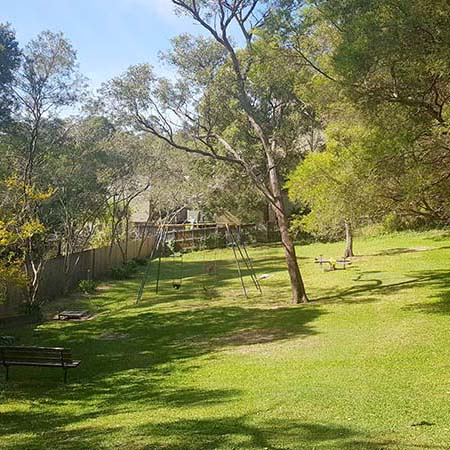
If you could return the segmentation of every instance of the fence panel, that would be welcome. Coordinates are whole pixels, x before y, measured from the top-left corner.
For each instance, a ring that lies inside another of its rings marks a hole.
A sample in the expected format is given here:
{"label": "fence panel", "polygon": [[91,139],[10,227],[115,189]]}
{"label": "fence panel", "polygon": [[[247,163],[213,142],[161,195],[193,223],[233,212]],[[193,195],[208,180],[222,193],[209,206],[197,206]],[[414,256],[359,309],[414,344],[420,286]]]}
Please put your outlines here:
{"label": "fence panel", "polygon": [[[42,274],[38,294],[39,298],[50,300],[63,295],[77,287],[80,281],[84,279],[98,279],[104,277],[110,269],[123,263],[123,254],[118,244],[112,246],[92,249],[66,256],[62,256],[46,261]],[[16,315],[20,305],[25,299],[24,289],[9,285],[3,302],[0,301],[0,318]],[[150,256],[152,250],[155,243],[155,236],[150,236],[143,241],[137,240],[128,242],[128,260],[135,258]]]}

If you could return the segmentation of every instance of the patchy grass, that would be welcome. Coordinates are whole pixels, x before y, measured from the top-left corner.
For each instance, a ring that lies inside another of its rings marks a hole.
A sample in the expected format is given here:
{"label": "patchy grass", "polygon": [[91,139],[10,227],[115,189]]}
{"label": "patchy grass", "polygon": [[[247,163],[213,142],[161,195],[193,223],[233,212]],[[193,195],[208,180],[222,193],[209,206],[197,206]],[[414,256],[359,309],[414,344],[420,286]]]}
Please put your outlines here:
{"label": "patchy grass", "polygon": [[[348,271],[322,272],[312,259],[317,255],[340,257],[343,243],[310,245],[298,249],[305,280],[313,303],[291,307],[282,253],[278,245],[251,248],[258,274],[274,275],[262,281],[264,296],[260,298],[247,280],[251,296],[243,298],[230,250],[214,251],[185,255],[183,288],[174,291],[171,281],[177,267],[170,259],[164,260],[160,296],[155,296],[152,285],[148,285],[141,305],[134,305],[139,278],[101,286],[97,295],[65,299],[64,306],[87,308],[98,314],[93,320],[76,323],[48,322],[42,325],[4,332],[17,335],[22,344],[71,346],[75,356],[82,359],[82,366],[69,374],[70,385],[64,386],[60,370],[12,368],[9,385],[0,383],[0,446],[1,450],[68,449],[186,450],[211,449],[340,449],[345,450],[450,449],[450,267],[450,236],[442,232],[406,233],[357,241],[358,257]],[[217,259],[217,275],[204,275],[204,267]],[[111,334],[121,339],[100,339]]]}

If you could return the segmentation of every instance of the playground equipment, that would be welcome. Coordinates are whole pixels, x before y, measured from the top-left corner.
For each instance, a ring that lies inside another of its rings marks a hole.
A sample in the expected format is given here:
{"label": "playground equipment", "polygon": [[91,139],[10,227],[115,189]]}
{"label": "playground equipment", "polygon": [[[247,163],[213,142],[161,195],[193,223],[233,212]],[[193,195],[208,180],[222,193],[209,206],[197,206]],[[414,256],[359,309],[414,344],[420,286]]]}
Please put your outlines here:
{"label": "playground equipment", "polygon": [[244,281],[242,268],[241,263],[242,261],[245,265],[253,283],[256,289],[262,294],[262,290],[258,279],[256,275],[252,261],[249,256],[245,242],[242,238],[241,234],[238,228],[238,232],[236,235],[227,224],[226,231],[227,245],[232,248],[234,257],[236,263],[237,271],[241,281],[241,285],[245,296],[247,299],[248,297],[247,289]]}
{"label": "playground equipment", "polygon": [[323,259],[323,255],[319,255],[321,256],[318,258],[316,257],[314,262],[319,264],[322,269],[324,264],[328,264],[328,268],[326,270],[330,271],[334,271],[338,269],[337,265],[340,264],[342,269],[345,270],[347,266],[352,264],[352,263],[348,258],[344,257],[342,259],[338,260],[331,258],[327,259]]}
{"label": "playground equipment", "polygon": [[[156,241],[149,260],[137,294],[136,303],[140,302],[147,282],[151,273],[152,261],[157,260],[155,294],[159,293],[161,270],[161,264],[162,256],[168,252],[172,262],[172,287],[177,290],[181,289],[183,281],[184,259],[183,255],[184,253],[183,248],[178,248],[176,238],[168,239],[169,231],[167,225],[161,225],[158,229],[156,236]],[[246,298],[248,298],[248,290],[244,280],[245,272],[249,275],[257,291],[262,295],[262,290],[254,269],[253,263],[250,257],[244,240],[238,227],[236,232],[229,226],[225,224],[225,241],[227,246],[232,249],[238,275],[240,279],[243,292]],[[205,253],[203,264],[203,269],[201,281],[202,287],[206,292],[205,274],[210,275],[217,274],[217,260],[215,251],[213,263],[207,262]],[[217,250],[219,239],[219,225],[215,229],[213,249]],[[204,250],[207,248],[206,241],[206,232],[197,249]]]}

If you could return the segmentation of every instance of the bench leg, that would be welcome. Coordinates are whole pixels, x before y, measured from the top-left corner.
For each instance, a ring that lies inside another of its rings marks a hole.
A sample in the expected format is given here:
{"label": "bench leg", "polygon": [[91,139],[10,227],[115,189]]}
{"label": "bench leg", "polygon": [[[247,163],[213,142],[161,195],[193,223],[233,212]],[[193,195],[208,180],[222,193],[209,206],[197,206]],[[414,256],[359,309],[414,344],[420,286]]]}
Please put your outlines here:
{"label": "bench leg", "polygon": [[9,366],[7,365],[5,365],[6,372],[5,375],[5,381],[8,382],[9,380]]}
{"label": "bench leg", "polygon": [[64,382],[66,385],[67,381],[67,369],[64,368],[63,371],[64,369]]}

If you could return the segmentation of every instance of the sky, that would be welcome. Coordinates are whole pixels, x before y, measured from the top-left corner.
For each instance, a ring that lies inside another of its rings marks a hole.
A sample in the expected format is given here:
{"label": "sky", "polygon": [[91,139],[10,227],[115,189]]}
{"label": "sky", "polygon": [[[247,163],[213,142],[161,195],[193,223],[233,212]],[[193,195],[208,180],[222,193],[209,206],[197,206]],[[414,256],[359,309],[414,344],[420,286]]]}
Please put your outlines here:
{"label": "sky", "polygon": [[189,18],[175,16],[170,0],[0,0],[0,22],[9,22],[15,30],[17,39],[22,47],[42,30],[62,31],[76,49],[81,72],[88,77],[93,88],[99,87],[101,83],[121,74],[130,64],[148,62],[157,67],[160,74],[166,74],[171,70],[159,61],[157,52],[167,50],[170,46],[170,38],[184,32],[195,34],[200,32],[199,27]]}

